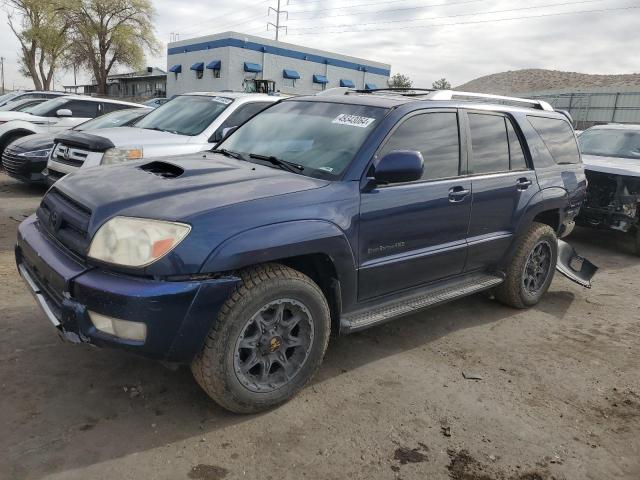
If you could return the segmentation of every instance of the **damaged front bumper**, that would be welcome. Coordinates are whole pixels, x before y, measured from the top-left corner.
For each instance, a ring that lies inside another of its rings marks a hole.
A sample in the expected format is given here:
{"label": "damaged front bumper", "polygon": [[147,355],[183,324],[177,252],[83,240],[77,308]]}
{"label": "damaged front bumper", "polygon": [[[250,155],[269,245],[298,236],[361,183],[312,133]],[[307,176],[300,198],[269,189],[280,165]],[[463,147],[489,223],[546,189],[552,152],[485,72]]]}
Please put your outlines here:
{"label": "damaged front bumper", "polygon": [[587,288],[591,288],[591,281],[598,269],[593,263],[577,254],[576,250],[569,244],[563,240],[558,240],[558,257],[556,266],[556,270],[569,279]]}

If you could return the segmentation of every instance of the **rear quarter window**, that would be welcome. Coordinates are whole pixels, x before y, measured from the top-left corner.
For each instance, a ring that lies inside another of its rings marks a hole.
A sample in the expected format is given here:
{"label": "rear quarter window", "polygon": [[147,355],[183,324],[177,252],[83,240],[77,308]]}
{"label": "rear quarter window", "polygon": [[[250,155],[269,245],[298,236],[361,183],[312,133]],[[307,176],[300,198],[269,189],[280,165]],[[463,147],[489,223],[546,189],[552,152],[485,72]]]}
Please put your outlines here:
{"label": "rear quarter window", "polygon": [[580,155],[573,129],[565,120],[533,116],[527,116],[529,122],[536,131],[543,141],[549,152],[557,164],[575,164],[580,163]]}

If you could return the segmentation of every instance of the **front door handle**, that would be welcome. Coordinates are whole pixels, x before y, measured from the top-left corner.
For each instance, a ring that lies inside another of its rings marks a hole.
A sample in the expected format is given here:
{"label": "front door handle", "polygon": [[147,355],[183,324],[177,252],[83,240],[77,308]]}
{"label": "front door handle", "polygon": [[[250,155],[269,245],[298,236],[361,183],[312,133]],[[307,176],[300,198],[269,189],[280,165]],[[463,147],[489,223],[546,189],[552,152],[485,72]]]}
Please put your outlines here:
{"label": "front door handle", "polygon": [[518,179],[517,184],[517,189],[521,191],[527,190],[532,184],[532,181],[525,177]]}
{"label": "front door handle", "polygon": [[471,192],[467,189],[461,186],[451,187],[449,191],[448,199],[449,197],[449,202],[453,203],[457,203],[463,201]]}

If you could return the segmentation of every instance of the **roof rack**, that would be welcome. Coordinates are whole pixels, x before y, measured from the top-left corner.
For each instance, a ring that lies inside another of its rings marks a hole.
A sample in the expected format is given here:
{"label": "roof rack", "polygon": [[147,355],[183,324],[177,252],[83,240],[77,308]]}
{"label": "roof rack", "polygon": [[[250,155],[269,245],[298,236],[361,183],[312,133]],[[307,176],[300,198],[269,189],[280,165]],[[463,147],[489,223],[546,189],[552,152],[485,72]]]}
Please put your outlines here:
{"label": "roof rack", "polygon": [[484,99],[498,101],[526,104],[534,108],[547,111],[554,111],[553,107],[545,101],[541,100],[535,100],[516,97],[512,97],[489,94],[457,91],[453,90],[438,90],[427,95],[427,99],[432,100],[451,100],[457,97],[463,97],[471,99]]}

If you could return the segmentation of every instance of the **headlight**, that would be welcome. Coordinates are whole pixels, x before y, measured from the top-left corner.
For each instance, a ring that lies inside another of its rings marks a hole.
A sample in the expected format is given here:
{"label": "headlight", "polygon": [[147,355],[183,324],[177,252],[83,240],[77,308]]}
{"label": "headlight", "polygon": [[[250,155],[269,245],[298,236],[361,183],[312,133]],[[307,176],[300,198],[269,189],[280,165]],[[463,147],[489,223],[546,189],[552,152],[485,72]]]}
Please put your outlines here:
{"label": "headlight", "polygon": [[120,163],[128,161],[142,159],[143,157],[143,151],[142,147],[131,147],[129,148],[112,148],[107,150],[104,154],[101,161],[101,165],[108,165]]}
{"label": "headlight", "polygon": [[131,267],[141,267],[146,266],[158,260],[170,252],[187,236],[191,229],[189,225],[180,223],[138,218],[117,216],[111,219],[101,226],[95,235],[90,245],[88,257],[108,263]]}
{"label": "headlight", "polygon": [[29,157],[40,158],[44,158],[48,157],[51,152],[52,149],[41,149],[43,150],[31,151],[18,154],[19,157]]}

